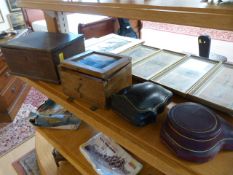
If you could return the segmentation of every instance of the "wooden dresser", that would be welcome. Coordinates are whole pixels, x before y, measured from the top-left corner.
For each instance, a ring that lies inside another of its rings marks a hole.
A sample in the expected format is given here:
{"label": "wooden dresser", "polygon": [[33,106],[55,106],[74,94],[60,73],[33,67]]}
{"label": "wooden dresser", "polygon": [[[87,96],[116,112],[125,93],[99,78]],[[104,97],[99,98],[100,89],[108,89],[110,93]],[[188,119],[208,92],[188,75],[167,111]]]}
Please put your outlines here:
{"label": "wooden dresser", "polygon": [[21,106],[29,90],[29,86],[24,82],[18,78],[15,77],[10,75],[9,72],[8,68],[6,64],[2,55],[0,55],[0,122],[8,122],[13,120]]}

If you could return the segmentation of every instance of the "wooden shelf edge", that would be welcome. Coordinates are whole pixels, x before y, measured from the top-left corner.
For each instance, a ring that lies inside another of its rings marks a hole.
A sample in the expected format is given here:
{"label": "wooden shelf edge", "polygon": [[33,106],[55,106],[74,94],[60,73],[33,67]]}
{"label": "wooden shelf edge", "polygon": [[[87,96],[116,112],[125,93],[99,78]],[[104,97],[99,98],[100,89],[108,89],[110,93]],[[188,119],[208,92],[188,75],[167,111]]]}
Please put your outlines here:
{"label": "wooden shelf edge", "polygon": [[39,166],[40,172],[43,175],[56,175],[57,173],[57,168],[54,160],[53,159],[52,153],[53,147],[38,133],[36,133],[36,153],[37,161]]}
{"label": "wooden shelf edge", "polygon": [[229,30],[233,31],[233,7],[223,6],[214,5],[208,4],[210,5],[201,4],[199,1],[196,5],[190,6],[179,7],[173,2],[170,2],[174,4],[169,7],[169,3],[164,5],[159,5],[158,2],[156,3],[149,5],[145,5],[141,3],[136,4],[132,3],[124,3],[114,2],[110,1],[110,3],[96,3],[61,1],[53,1],[55,2],[47,1],[40,2],[29,0],[22,0],[18,2],[21,7],[30,8],[35,8],[45,10],[59,11],[72,12],[77,12],[81,13],[103,15],[115,17],[122,17],[132,19],[145,20],[158,22],[171,23],[175,24],[192,26],[201,27],[212,28],[224,30]]}

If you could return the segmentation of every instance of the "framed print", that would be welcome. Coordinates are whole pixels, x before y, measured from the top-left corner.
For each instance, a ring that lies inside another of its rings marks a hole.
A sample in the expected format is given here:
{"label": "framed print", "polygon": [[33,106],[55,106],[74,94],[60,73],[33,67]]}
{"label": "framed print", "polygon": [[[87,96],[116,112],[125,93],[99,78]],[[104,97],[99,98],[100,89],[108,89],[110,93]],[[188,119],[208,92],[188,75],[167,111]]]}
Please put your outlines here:
{"label": "framed print", "polygon": [[232,74],[233,76],[233,65],[227,64],[222,64],[219,69],[212,74],[207,80],[203,81],[203,82],[199,88],[191,92],[190,91],[190,95],[198,101],[219,109],[223,111],[224,112],[228,112],[232,114],[233,114],[233,79]]}
{"label": "framed print", "polygon": [[190,56],[185,60],[163,75],[157,78],[152,79],[152,81],[156,82],[182,94],[187,94],[189,90],[206,76],[212,72],[210,71],[215,69],[214,68],[218,65],[218,61],[213,61],[193,56]]}
{"label": "framed print", "polygon": [[15,30],[21,29],[25,28],[25,23],[23,15],[21,12],[15,12],[17,13],[12,13],[8,14],[8,17],[7,15],[11,28],[13,28]]}
{"label": "framed print", "polygon": [[132,64],[136,64],[135,63],[144,59],[158,52],[160,49],[144,45],[137,45],[137,46],[130,48],[120,53],[120,54],[131,57],[132,61]]}
{"label": "framed print", "polygon": [[10,13],[11,12],[16,12],[21,10],[22,9],[18,7],[17,4],[17,0],[6,0],[9,8]]}
{"label": "framed print", "polygon": [[161,50],[161,51],[154,54],[139,62],[134,65],[133,66],[132,70],[132,74],[137,77],[143,79],[148,80],[160,73],[166,69],[170,66],[178,62],[187,55],[165,50]]}
{"label": "framed print", "polygon": [[4,18],[3,18],[1,10],[0,11],[0,23],[4,23]]}
{"label": "framed print", "polygon": [[129,48],[139,44],[143,42],[142,40],[126,37],[121,36],[114,34],[110,34],[105,36],[98,38],[98,39],[96,43],[87,47],[87,50],[90,50],[104,52],[108,52],[117,54]]}

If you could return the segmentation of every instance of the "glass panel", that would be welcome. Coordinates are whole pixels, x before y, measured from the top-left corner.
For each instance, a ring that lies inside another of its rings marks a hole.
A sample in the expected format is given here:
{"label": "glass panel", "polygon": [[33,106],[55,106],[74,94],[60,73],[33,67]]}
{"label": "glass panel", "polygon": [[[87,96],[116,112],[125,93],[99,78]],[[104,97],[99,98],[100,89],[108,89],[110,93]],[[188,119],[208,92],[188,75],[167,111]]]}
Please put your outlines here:
{"label": "glass panel", "polygon": [[160,72],[169,66],[170,66],[178,61],[184,57],[184,55],[182,54],[177,54],[172,52],[162,51],[148,58],[141,62],[140,62],[134,66],[132,72],[134,73],[132,74],[145,79],[148,79]]}
{"label": "glass panel", "polygon": [[99,43],[95,44],[95,45],[90,47],[91,50],[99,51],[104,52],[109,52],[114,50],[131,42],[120,38],[116,38],[112,37],[114,38],[110,38],[103,41]]}
{"label": "glass panel", "polygon": [[207,62],[201,60],[190,58],[188,60],[182,63],[157,80],[155,81],[166,86],[174,89],[181,92],[185,92],[188,90],[200,79],[212,68],[214,67],[215,63]]}
{"label": "glass panel", "polygon": [[140,45],[140,46],[132,48],[128,50],[121,53],[123,55],[128,56],[132,58],[132,63],[135,63],[151,55],[160,49],[147,47],[146,46]]}
{"label": "glass panel", "polygon": [[233,92],[232,94],[233,88],[233,79],[232,77],[233,73],[233,69],[230,67],[224,66],[206,82],[205,83],[198,91],[194,93],[194,96],[204,99],[213,103],[215,103],[224,106],[228,108],[233,109]]}
{"label": "glass panel", "polygon": [[104,55],[95,54],[91,54],[81,59],[72,60],[75,62],[79,64],[80,65],[82,65],[86,66],[85,65],[100,69],[101,69],[111,64],[116,61],[118,61],[113,57],[106,56]]}

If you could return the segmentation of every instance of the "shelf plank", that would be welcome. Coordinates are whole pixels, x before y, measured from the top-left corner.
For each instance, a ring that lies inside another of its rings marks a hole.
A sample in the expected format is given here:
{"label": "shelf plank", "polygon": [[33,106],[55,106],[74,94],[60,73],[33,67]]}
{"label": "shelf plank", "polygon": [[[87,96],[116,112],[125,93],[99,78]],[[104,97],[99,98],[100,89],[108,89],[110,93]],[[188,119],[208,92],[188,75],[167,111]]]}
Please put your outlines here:
{"label": "shelf plank", "polygon": [[144,1],[140,0],[133,0],[135,1],[127,0],[122,1],[116,0],[98,0],[94,1],[84,0],[71,0],[67,1],[61,0],[52,0],[54,1],[46,0],[39,1],[29,0],[19,0],[18,4],[20,7],[41,9],[44,10],[60,11],[71,12],[75,12],[91,14],[96,14],[116,17],[120,17],[137,19],[160,22],[194,26],[212,28],[218,29],[229,30],[233,31],[233,2],[227,2],[218,4],[217,2],[208,3],[195,0],[168,0],[164,1],[158,0],[148,0]]}
{"label": "shelf plank", "polygon": [[[83,122],[82,123],[78,130],[57,130],[42,128],[38,128],[37,126],[36,132],[37,130],[37,135],[40,135],[40,137],[44,137],[44,140],[48,142],[54,147],[67,159],[70,164],[79,171],[83,174],[92,175],[96,175],[98,174],[94,171],[89,163],[82,154],[79,150],[80,145],[88,140],[98,132]],[[157,170],[156,170],[144,162],[140,160],[135,156],[133,156],[143,164],[143,168],[140,174],[145,175],[163,175]],[[41,145],[41,144],[36,148],[41,149],[39,146],[43,147]],[[66,174],[70,174],[65,170],[62,170],[62,171],[68,173]],[[65,168],[67,168],[71,165],[66,165]],[[52,155],[51,154],[52,150],[48,154]],[[42,140],[43,142],[43,139],[39,139]]]}
{"label": "shelf plank", "polygon": [[58,175],[82,175],[78,172],[77,171],[68,161],[64,161],[62,162],[61,163],[60,167],[58,167]]}
{"label": "shelf plank", "polygon": [[43,138],[43,136],[38,133],[36,133],[36,151],[37,161],[39,166],[40,172],[43,175],[57,175],[57,167],[53,158],[52,153],[53,147],[49,144],[47,140]]}
{"label": "shelf plank", "polygon": [[79,128],[78,130],[54,130],[42,128],[38,128],[35,130],[39,133],[54,147],[67,159],[69,163],[73,165],[81,174],[86,175],[96,175],[96,172],[95,172],[79,150],[79,146],[83,143],[85,142],[94,135],[97,133],[92,128],[87,125],[83,123],[82,123]]}
{"label": "shelf plank", "polygon": [[[232,165],[233,159],[233,152],[225,151],[220,152],[215,158],[207,163],[199,164],[185,161],[177,158],[162,142],[160,138],[160,128],[166,117],[167,110],[177,103],[184,102],[184,100],[179,98],[174,98],[174,101],[168,105],[166,110],[158,116],[157,122],[144,127],[135,127],[120,117],[111,110],[107,110],[99,109],[95,111],[90,110],[90,105],[80,101],[69,102],[67,96],[62,93],[62,86],[38,81],[34,81],[23,78],[27,82],[55,101],[63,106],[68,110],[97,130],[102,132],[111,137],[117,142],[128,150],[153,167],[166,174],[187,175],[210,175],[214,174],[223,175],[233,175],[233,169]],[[233,123],[233,119],[228,117],[227,120]],[[60,144],[56,145],[59,147]]]}

